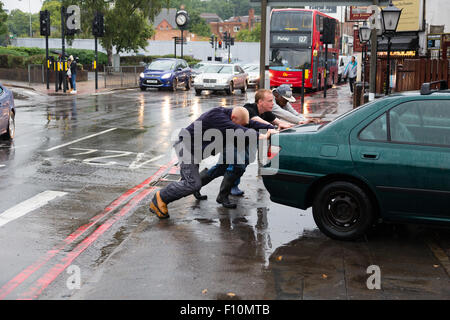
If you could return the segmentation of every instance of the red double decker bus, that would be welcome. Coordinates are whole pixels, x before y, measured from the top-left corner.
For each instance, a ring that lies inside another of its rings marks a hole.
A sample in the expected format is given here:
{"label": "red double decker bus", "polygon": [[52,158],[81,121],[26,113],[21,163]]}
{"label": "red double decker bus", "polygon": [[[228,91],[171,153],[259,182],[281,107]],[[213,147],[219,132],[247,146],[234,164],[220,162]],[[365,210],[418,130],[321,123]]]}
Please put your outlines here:
{"label": "red double decker bus", "polygon": [[270,49],[269,58],[270,62],[269,66],[270,86],[274,87],[284,84],[288,84],[295,88],[300,88],[302,85],[302,69],[308,70],[305,73],[305,89],[320,90],[324,88],[325,70],[325,46],[321,41],[320,33],[323,31],[324,19],[330,19],[335,20],[335,39],[334,43],[328,46],[328,53],[327,57],[329,74],[327,79],[329,85],[337,83],[338,75],[339,40],[339,21],[317,10],[300,9],[290,8],[288,9],[273,9],[271,13],[270,28]]}

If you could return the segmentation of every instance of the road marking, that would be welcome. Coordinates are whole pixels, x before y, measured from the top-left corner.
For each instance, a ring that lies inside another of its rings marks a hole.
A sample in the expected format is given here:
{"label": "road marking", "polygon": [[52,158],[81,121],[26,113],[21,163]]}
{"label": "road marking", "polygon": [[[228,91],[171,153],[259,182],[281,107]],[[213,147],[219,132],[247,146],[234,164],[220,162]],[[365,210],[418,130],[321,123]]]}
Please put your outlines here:
{"label": "road marking", "polygon": [[70,266],[75,259],[115,223],[130,212],[134,208],[146,197],[156,189],[154,186],[141,191],[136,195],[120,210],[118,214],[110,218],[97,228],[92,234],[87,237],[46,273],[35,282],[28,291],[24,293],[20,296],[19,300],[29,300],[38,298],[42,291],[50,285],[66,268]]}
{"label": "road marking", "polygon": [[25,215],[30,212],[43,206],[53,199],[66,195],[67,193],[63,192],[53,191],[48,190],[41,193],[25,201],[24,201],[0,214],[0,227],[8,223]]}
{"label": "road marking", "polygon": [[143,158],[144,154],[143,153],[139,153],[136,158],[136,160],[128,167],[131,169],[137,169],[142,167],[142,166],[151,162],[153,162],[162,158],[165,155],[160,155],[153,158],[149,160],[145,161],[141,163],[138,162]]}
{"label": "road marking", "polygon": [[99,135],[104,134],[117,129],[118,128],[112,128],[101,132],[84,137],[67,143],[60,145],[56,146],[46,150],[47,152],[55,150],[72,144],[88,139]]}
{"label": "road marking", "polygon": [[5,165],[4,165],[0,164],[0,168],[7,166]]}
{"label": "road marking", "polygon": [[[174,166],[177,161],[177,158],[173,158],[168,164],[161,166],[159,170],[151,176],[139,184],[132,188],[115,200],[98,215],[90,219],[89,223],[80,227],[63,241],[33,263],[0,288],[0,300],[2,300],[42,267],[46,264],[59,253],[66,248],[76,240],[88,232],[92,228],[98,226],[98,223],[108,214],[116,209],[125,202],[129,201],[129,197],[139,192],[138,195],[152,182],[158,179],[165,174],[165,172]],[[135,199],[136,195],[132,198]]]}

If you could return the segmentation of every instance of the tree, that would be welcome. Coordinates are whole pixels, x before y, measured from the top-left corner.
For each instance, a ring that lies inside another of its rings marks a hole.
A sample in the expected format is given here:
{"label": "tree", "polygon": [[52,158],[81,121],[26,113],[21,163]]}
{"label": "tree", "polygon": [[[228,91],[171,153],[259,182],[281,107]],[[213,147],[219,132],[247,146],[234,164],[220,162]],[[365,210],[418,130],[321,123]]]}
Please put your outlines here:
{"label": "tree", "polygon": [[116,53],[136,51],[140,48],[144,49],[148,44],[148,39],[154,34],[148,19],[153,19],[159,12],[164,5],[168,6],[168,0],[136,0],[132,1],[126,0],[111,0],[107,1],[101,0],[64,0],[63,3],[67,6],[71,4],[77,4],[81,10],[81,36],[92,37],[92,23],[95,12],[101,12],[104,16],[105,33],[104,37],[100,38],[100,42],[107,52],[109,63],[112,62],[113,47],[116,47]]}
{"label": "tree", "polygon": [[206,23],[206,20],[200,17],[200,15],[197,10],[193,10],[193,11],[189,13],[190,21],[189,26],[189,30],[190,32],[200,36],[209,37],[211,34],[211,30],[210,26]]}
{"label": "tree", "polygon": [[259,42],[261,37],[261,23],[257,23],[253,29],[254,30],[244,29],[240,30],[236,35],[235,38],[237,41],[248,42]]}
{"label": "tree", "polygon": [[[1,42],[7,41],[7,39],[9,40],[8,30],[7,21],[8,16],[6,12],[4,11],[3,7],[4,5],[2,1],[0,1],[0,36]],[[1,40],[5,39],[2,41]]]}

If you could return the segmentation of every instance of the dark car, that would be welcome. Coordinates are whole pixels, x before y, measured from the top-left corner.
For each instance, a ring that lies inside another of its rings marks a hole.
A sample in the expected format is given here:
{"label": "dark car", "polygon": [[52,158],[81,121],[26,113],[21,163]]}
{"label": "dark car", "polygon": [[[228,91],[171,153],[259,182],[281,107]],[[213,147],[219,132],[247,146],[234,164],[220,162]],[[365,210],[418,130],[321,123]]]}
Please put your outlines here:
{"label": "dark car", "polygon": [[[263,169],[267,175],[263,175],[264,183],[271,196],[272,201],[302,209],[312,206],[314,219],[320,230],[331,238],[340,239],[355,239],[363,235],[376,221],[417,222],[436,223],[441,225],[450,223],[450,93],[445,82],[441,82],[443,90],[429,90],[429,84],[423,84],[421,92],[407,92],[393,95],[373,101],[346,114],[327,124],[298,126],[281,132],[271,139],[278,152]],[[278,162],[278,168],[272,168],[270,164]]]}
{"label": "dark car", "polygon": [[13,139],[15,134],[15,117],[16,111],[15,109],[13,93],[0,83],[0,134],[8,139]]}
{"label": "dark car", "polygon": [[185,60],[181,59],[167,58],[153,60],[140,75],[139,85],[142,91],[146,90],[146,88],[167,88],[176,91],[178,87],[183,87],[190,91],[191,85],[191,69]]}

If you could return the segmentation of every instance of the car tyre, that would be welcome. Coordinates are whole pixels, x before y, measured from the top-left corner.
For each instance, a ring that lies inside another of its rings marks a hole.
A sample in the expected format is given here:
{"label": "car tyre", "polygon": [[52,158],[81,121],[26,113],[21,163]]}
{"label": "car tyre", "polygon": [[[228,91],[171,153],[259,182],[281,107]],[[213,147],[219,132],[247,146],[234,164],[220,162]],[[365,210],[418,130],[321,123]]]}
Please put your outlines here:
{"label": "car tyre", "polygon": [[234,83],[232,82],[230,82],[229,88],[224,91],[229,95],[234,94]]}
{"label": "car tyre", "polygon": [[349,182],[339,181],[327,184],[321,189],[315,198],[313,204],[313,216],[316,223],[320,230],[326,235],[331,238],[339,240],[355,240],[365,234],[371,226],[374,220],[375,210],[371,201],[368,195],[361,187]]}
{"label": "car tyre", "polygon": [[176,78],[174,78],[172,82],[172,84],[171,91],[175,92],[177,90],[178,82]]}
{"label": "car tyre", "polygon": [[244,93],[246,92],[248,88],[248,84],[246,80],[244,83],[243,89],[242,87],[241,92]]}
{"label": "car tyre", "polygon": [[191,79],[189,76],[188,79],[187,79],[185,87],[188,92],[191,88]]}
{"label": "car tyre", "polygon": [[15,134],[15,117],[14,112],[11,111],[9,115],[8,126],[6,133],[4,135],[6,138],[11,140],[14,138]]}
{"label": "car tyre", "polygon": [[196,96],[197,95],[201,95],[202,91],[201,89],[195,89]]}

